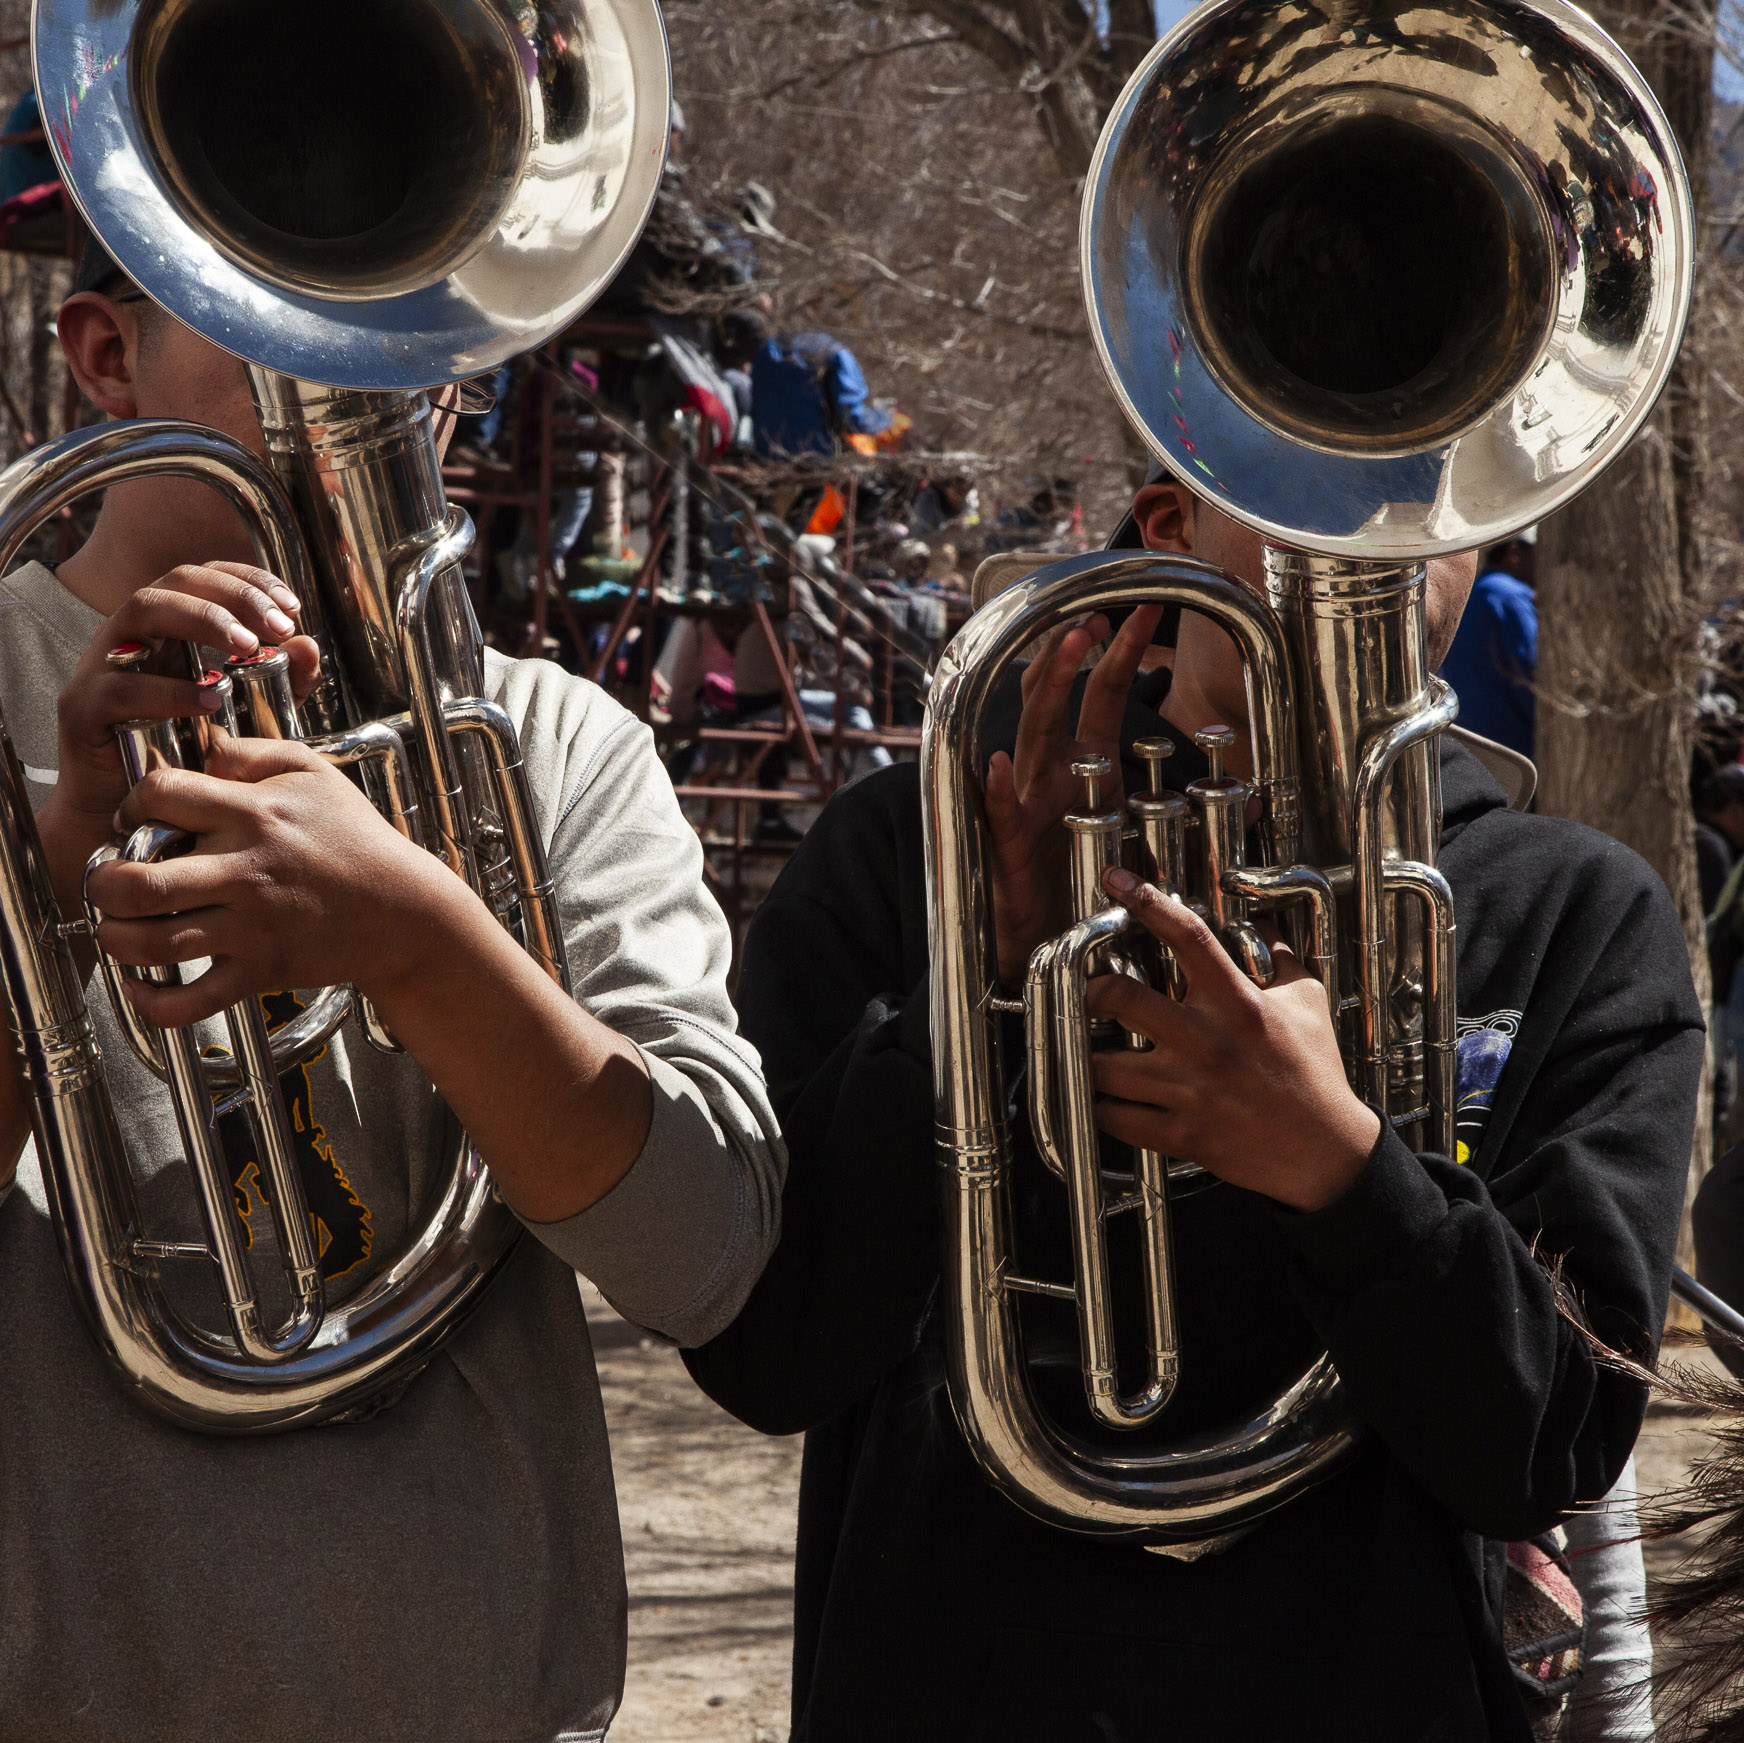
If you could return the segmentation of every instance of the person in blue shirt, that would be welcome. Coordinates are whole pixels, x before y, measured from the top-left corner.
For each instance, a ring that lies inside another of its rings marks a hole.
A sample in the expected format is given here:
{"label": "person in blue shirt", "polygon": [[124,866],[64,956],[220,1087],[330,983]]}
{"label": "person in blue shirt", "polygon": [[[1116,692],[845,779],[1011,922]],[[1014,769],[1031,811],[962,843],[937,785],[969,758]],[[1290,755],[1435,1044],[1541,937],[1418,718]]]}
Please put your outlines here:
{"label": "person in blue shirt", "polygon": [[1537,650],[1537,615],[1534,589],[1535,529],[1529,529],[1488,552],[1453,643],[1439,671],[1460,697],[1459,725],[1530,757],[1533,751],[1536,706],[1533,688]]}
{"label": "person in blue shirt", "polygon": [[0,127],[0,134],[20,142],[0,148],[0,204],[37,186],[58,181],[58,172],[46,141],[20,138],[41,129],[41,118],[34,89],[29,89],[21,96]]}
{"label": "person in blue shirt", "polygon": [[770,335],[757,350],[751,362],[752,408],[755,448],[760,455],[834,454],[837,435],[878,435],[891,427],[893,413],[874,404],[863,372],[854,354],[827,333],[810,332],[790,336]]}

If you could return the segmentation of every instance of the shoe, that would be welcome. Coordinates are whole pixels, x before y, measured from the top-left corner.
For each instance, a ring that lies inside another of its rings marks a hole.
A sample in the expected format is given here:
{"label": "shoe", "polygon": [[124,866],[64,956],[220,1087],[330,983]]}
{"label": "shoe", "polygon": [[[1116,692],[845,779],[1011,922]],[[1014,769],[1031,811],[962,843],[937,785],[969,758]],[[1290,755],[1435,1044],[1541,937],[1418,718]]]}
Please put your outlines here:
{"label": "shoe", "polygon": [[788,845],[798,844],[803,838],[803,833],[794,827],[783,817],[759,820],[756,831],[756,840],[761,843]]}

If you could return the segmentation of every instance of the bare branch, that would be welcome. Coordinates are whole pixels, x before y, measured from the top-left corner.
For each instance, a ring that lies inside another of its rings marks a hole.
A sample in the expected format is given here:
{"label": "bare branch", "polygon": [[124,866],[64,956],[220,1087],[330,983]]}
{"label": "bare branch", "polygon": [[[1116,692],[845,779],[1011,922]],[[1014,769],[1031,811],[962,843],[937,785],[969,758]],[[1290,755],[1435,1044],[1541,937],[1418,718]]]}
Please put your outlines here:
{"label": "bare branch", "polygon": [[909,51],[964,40],[954,32],[948,31],[873,49],[859,51],[845,58],[820,76],[806,70],[754,94],[758,100],[772,98],[802,83],[819,90],[855,66]]}
{"label": "bare branch", "polygon": [[887,282],[918,298],[947,306],[960,313],[975,315],[980,318],[1042,336],[1082,343],[1084,334],[1019,317],[1004,316],[981,306],[979,298],[972,302],[916,284],[864,250],[844,245],[840,251],[867,264]]}

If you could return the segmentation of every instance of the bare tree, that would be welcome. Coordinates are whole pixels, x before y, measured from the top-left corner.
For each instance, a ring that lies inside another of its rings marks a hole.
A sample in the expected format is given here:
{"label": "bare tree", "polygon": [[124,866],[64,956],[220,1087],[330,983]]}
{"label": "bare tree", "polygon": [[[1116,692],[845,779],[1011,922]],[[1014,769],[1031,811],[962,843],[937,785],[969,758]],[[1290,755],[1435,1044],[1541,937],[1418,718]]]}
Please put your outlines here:
{"label": "bare tree", "polygon": [[1079,178],[1087,171],[1103,119],[1129,74],[1156,37],[1150,0],[1109,0],[1099,7],[1078,0],[1010,0],[1010,4],[987,4],[982,0],[857,0],[866,10],[876,13],[898,11],[933,20],[988,61],[998,77],[1030,100],[1042,133],[1063,176]]}
{"label": "bare tree", "polygon": [[[52,332],[52,318],[71,276],[64,262],[0,252],[0,383],[7,403],[0,406],[0,465],[12,460],[26,445],[25,436],[36,442],[60,432],[64,425],[65,373]],[[30,64],[26,46],[30,12],[28,0],[0,0],[0,91],[0,123],[30,84]]]}
{"label": "bare tree", "polygon": [[[1703,252],[1689,337],[1662,403],[1630,449],[1599,485],[1545,524],[1540,541],[1537,585],[1541,620],[1537,746],[1543,809],[1587,822],[1634,848],[1661,874],[1682,918],[1697,990],[1706,1000],[1709,980],[1689,792],[1700,626],[1718,602],[1722,580],[1705,516],[1711,467],[1707,407],[1717,312],[1733,301],[1717,282],[1728,270],[1714,250]],[[1699,236],[1705,229],[1713,113],[1714,17],[1708,0],[1601,0],[1594,8],[1658,93],[1679,139],[1697,196]],[[1691,1195],[1711,1161],[1710,1086],[1704,1086],[1690,1177]]]}
{"label": "bare tree", "polygon": [[1028,475],[1069,476],[1082,492],[1092,532],[1112,524],[1129,492],[1137,448],[1107,394],[1084,324],[1076,245],[1080,179],[1104,111],[1153,37],[1149,0],[1115,0],[1104,21],[1074,0],[1028,0],[1024,6],[891,0],[672,0],[668,6],[678,91],[690,123],[686,168],[694,196],[730,210],[744,184],[758,181],[776,194],[775,236],[760,239],[757,273],[782,325],[827,328],[858,352],[876,392],[892,395],[917,421],[911,446],[988,455],[983,495],[1019,490]]}

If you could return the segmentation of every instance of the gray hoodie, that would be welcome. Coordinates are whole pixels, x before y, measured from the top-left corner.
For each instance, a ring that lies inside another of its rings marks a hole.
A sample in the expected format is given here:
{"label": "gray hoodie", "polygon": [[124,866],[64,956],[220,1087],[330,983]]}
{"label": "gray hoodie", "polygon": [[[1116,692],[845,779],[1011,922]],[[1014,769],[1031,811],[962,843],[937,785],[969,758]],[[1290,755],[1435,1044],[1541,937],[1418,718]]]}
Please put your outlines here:
{"label": "gray hoodie", "polygon": [[[725,985],[730,940],[647,729],[593,686],[548,663],[487,657],[487,687],[518,727],[561,906],[577,1001],[641,1047],[653,1078],[654,1120],[642,1155],[606,1199],[565,1223],[533,1226],[472,1318],[392,1407],[364,1422],[247,1440],[195,1435],[164,1425],[126,1400],[84,1331],[62,1274],[33,1149],[0,1213],[0,1647],[0,1738],[73,1739],[535,1740],[601,1737],[621,1695],[625,1657],[625,1585],[609,1456],[594,1362],[573,1272],[584,1272],[631,1321],[686,1345],[709,1339],[733,1318],[776,1241],[784,1158],[754,1051],[738,1039]],[[395,1251],[427,1200],[449,1116],[412,1061],[374,1052],[350,1026],[286,1086],[332,1300],[342,1297]],[[0,582],[0,709],[40,805],[55,778],[55,701],[101,619],[34,564]],[[200,1238],[167,1096],[130,1055],[98,989],[91,999],[154,1238]],[[216,1290],[196,1269],[178,1288],[215,1327]],[[257,1174],[239,1167],[238,1208],[263,1236]]]}

